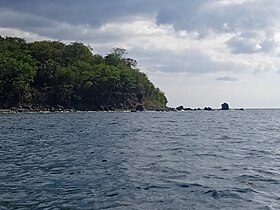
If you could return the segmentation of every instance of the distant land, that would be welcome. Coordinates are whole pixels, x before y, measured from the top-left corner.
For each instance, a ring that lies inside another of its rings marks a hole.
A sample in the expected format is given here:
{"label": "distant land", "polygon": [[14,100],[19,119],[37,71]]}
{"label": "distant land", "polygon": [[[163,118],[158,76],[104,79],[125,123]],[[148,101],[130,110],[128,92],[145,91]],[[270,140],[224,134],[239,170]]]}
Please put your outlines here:
{"label": "distant land", "polygon": [[13,37],[0,37],[0,109],[36,111],[78,110],[89,111],[109,111],[136,110],[166,110],[167,99],[162,91],[151,83],[146,74],[142,72],[137,66],[137,61],[131,58],[126,57],[126,50],[119,48],[113,48],[111,52],[104,57],[98,54],[92,54],[92,48],[84,44],[75,42],[67,45],[59,41],[38,41],[27,43],[24,39]]}

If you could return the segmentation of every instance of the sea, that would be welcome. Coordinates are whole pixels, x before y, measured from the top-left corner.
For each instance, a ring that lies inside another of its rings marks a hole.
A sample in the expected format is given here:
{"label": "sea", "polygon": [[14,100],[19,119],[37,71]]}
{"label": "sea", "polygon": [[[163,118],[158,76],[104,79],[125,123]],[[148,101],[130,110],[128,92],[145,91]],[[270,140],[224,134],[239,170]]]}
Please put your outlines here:
{"label": "sea", "polygon": [[250,209],[267,210],[280,209],[280,110],[249,110],[242,111],[238,110],[220,111],[144,112],[88,112],[34,113],[0,113],[0,210],[80,210],[103,209],[124,210],[189,209],[193,210],[224,209]]}

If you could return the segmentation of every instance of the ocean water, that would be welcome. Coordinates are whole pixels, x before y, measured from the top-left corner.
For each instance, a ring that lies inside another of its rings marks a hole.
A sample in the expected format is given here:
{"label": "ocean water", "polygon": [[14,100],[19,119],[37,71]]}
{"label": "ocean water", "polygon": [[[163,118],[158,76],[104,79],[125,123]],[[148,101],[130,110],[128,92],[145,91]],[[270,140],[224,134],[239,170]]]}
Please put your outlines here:
{"label": "ocean water", "polygon": [[83,210],[92,209],[188,209],[280,209],[280,110],[255,110],[233,111],[159,112],[125,113],[86,112],[68,113],[34,113],[0,114],[0,210],[21,209]]}

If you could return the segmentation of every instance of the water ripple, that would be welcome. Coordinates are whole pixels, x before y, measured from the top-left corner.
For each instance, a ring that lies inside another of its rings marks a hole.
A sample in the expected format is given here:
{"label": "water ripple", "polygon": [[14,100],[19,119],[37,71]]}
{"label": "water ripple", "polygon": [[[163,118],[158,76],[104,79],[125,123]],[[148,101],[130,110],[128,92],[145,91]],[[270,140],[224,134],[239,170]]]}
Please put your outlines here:
{"label": "water ripple", "polygon": [[73,113],[40,113],[0,114],[1,125],[0,133],[0,209],[74,209],[214,209],[280,209],[280,177],[279,150],[278,145],[280,137],[280,110],[248,110],[244,112],[235,111],[223,112],[172,112],[116,113],[85,112]]}

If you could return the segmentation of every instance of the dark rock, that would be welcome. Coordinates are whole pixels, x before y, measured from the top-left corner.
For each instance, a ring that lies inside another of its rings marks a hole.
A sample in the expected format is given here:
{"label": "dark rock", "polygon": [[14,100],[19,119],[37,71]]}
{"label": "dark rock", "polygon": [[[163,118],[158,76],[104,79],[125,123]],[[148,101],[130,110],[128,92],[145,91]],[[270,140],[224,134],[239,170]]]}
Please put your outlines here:
{"label": "dark rock", "polygon": [[136,111],[145,111],[144,106],[141,104],[140,104],[136,106]]}
{"label": "dark rock", "polygon": [[184,111],[191,111],[193,109],[189,108],[184,108]]}
{"label": "dark rock", "polygon": [[176,110],[181,111],[185,108],[181,105],[181,106],[176,107]]}
{"label": "dark rock", "polygon": [[22,109],[32,110],[31,109],[33,108],[29,105],[22,105]]}
{"label": "dark rock", "polygon": [[220,109],[225,110],[229,110],[229,105],[226,103],[225,103],[221,104],[221,106],[222,108]]}
{"label": "dark rock", "polygon": [[159,112],[163,112],[168,111],[167,108],[156,108],[155,111]]}
{"label": "dark rock", "polygon": [[9,113],[13,111],[9,109],[0,109],[0,113]]}
{"label": "dark rock", "polygon": [[203,109],[209,111],[213,110],[211,107],[206,107]]}
{"label": "dark rock", "polygon": [[61,111],[64,110],[64,107],[58,104],[59,105],[55,105],[57,106],[55,107],[57,111]]}

